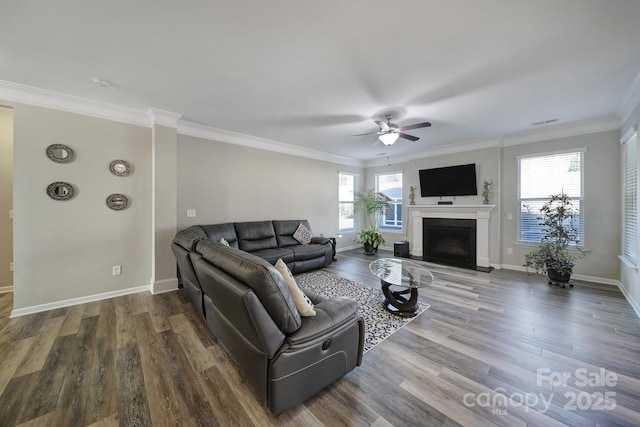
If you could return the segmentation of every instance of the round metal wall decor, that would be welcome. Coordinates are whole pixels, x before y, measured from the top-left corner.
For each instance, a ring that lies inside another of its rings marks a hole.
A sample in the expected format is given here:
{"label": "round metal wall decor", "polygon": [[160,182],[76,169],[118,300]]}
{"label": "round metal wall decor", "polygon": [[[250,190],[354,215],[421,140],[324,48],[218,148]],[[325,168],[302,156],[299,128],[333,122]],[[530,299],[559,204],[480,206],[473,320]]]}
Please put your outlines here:
{"label": "round metal wall decor", "polygon": [[72,199],[74,197],[75,191],[73,185],[69,183],[63,182],[54,182],[49,185],[46,190],[47,194],[54,200],[65,201]]}
{"label": "round metal wall decor", "polygon": [[114,175],[119,176],[128,176],[131,172],[131,165],[127,161],[123,160],[115,160],[110,163],[110,170]]}
{"label": "round metal wall decor", "polygon": [[63,144],[52,144],[47,147],[46,152],[48,158],[57,163],[69,163],[74,159],[75,155],[74,151],[69,147]]}
{"label": "round metal wall decor", "polygon": [[112,194],[107,197],[106,202],[108,207],[113,210],[123,210],[127,208],[129,204],[129,199],[126,195],[122,194]]}

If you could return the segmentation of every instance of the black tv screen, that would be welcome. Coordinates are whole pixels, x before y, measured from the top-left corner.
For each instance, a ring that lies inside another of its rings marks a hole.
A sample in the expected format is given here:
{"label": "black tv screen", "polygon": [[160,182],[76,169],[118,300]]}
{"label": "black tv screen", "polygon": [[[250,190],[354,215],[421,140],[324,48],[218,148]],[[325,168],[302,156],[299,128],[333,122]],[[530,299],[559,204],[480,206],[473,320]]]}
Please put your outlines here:
{"label": "black tv screen", "polygon": [[477,195],[476,172],[476,164],[461,165],[429,169],[419,170],[419,175],[421,194],[422,197],[438,196],[450,196]]}

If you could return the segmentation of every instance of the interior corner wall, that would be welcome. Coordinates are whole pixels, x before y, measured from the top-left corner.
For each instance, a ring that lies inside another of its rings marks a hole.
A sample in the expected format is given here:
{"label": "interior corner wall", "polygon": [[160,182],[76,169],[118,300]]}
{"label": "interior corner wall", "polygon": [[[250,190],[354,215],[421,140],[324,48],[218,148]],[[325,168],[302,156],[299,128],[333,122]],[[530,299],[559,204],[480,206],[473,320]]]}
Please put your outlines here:
{"label": "interior corner wall", "polygon": [[[571,149],[587,148],[584,157],[584,208],[585,226],[584,246],[593,252],[586,258],[577,261],[573,272],[577,275],[606,279],[615,282],[620,276],[618,256],[620,252],[621,185],[620,180],[620,147],[618,130],[601,132],[518,145],[504,147],[502,157],[502,198],[503,226],[502,255],[504,264],[522,269],[525,254],[534,247],[517,243],[517,222],[519,206],[517,198],[517,156]],[[509,248],[513,250],[512,254],[507,253]]]}
{"label": "interior corner wall", "polygon": [[13,208],[13,113],[12,109],[0,106],[0,236],[2,236],[0,240],[0,289],[10,289],[13,285],[13,274],[10,269],[10,264],[13,260],[13,241],[12,234],[13,222],[9,215],[9,211]]}
{"label": "interior corner wall", "polygon": [[[363,169],[328,162],[300,157],[178,134],[178,229],[183,229],[191,225],[279,219],[308,219],[314,234],[337,238],[338,248],[354,246],[352,235],[342,233],[342,238],[338,237],[338,172],[343,171],[361,174]],[[187,209],[194,209],[197,217],[186,217]]]}
{"label": "interior corner wall", "polygon": [[[28,105],[5,103],[14,109],[14,311],[68,300],[130,289],[149,285],[151,272],[151,129],[137,126]],[[69,201],[57,201],[49,198],[45,191],[49,183],[63,180],[74,185],[78,193]],[[58,164],[46,158],[46,146],[55,143],[68,145],[76,152],[76,159],[67,164]],[[123,193],[131,198],[130,207],[121,211],[109,210],[105,199],[112,193]],[[109,170],[110,161],[117,159],[127,160],[133,167],[133,174],[125,177],[114,176]],[[116,265],[122,265],[122,275],[113,277],[111,268]]]}

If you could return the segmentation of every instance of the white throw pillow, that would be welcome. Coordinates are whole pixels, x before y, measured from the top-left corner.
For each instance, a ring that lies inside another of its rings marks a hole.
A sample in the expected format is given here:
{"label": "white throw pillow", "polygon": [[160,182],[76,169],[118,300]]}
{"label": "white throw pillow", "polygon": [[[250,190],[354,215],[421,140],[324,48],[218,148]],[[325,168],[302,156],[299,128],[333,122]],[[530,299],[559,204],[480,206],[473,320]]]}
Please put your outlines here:
{"label": "white throw pillow", "polygon": [[221,238],[219,242],[225,246],[230,246],[227,240],[223,238]]}
{"label": "white throw pillow", "polygon": [[311,230],[310,230],[303,224],[301,222],[292,236],[293,238],[302,244],[305,245],[309,244],[311,242],[312,234]]}
{"label": "white throw pillow", "polygon": [[298,286],[292,274],[286,264],[282,259],[278,259],[275,265],[275,267],[283,277],[287,284],[299,314],[304,317],[311,317],[316,315],[315,309],[312,302]]}

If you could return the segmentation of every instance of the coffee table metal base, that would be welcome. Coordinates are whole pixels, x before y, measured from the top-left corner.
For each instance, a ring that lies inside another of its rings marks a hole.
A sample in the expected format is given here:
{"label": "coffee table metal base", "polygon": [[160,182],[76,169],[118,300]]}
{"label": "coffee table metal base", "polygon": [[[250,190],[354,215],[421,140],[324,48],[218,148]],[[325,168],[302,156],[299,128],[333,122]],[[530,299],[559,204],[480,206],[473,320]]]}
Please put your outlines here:
{"label": "coffee table metal base", "polygon": [[393,314],[404,317],[413,317],[417,315],[417,311],[418,292],[417,288],[408,288],[396,291],[392,291],[390,288],[391,284],[390,284],[381,279],[381,286],[383,294],[382,303],[386,310]]}

